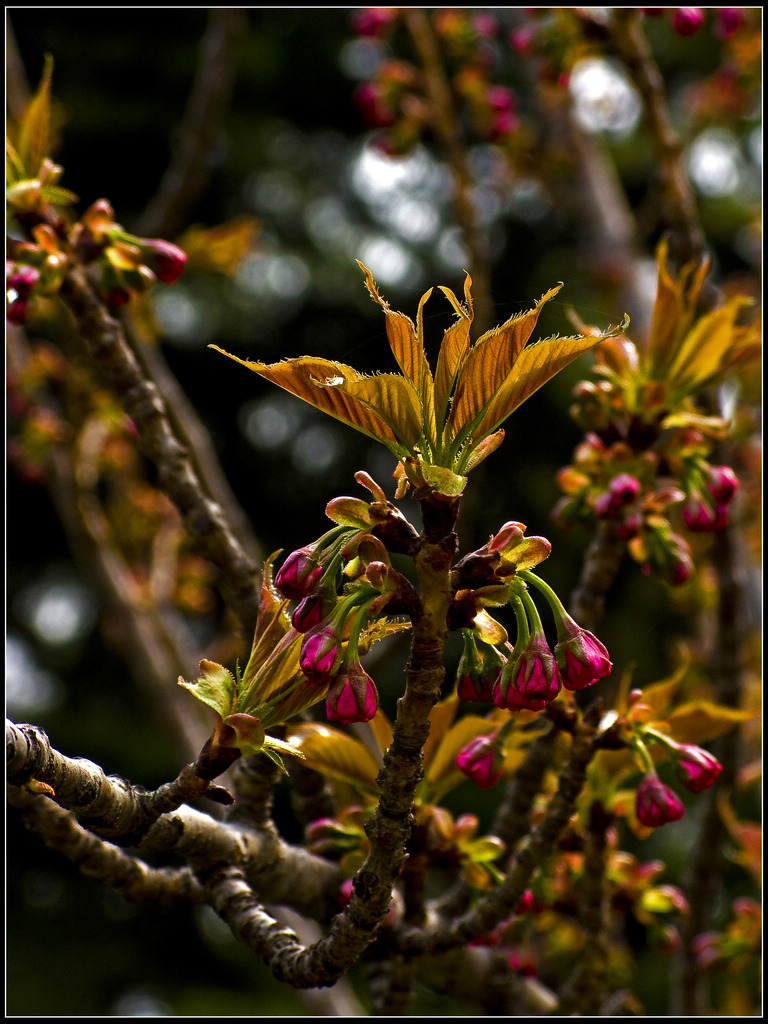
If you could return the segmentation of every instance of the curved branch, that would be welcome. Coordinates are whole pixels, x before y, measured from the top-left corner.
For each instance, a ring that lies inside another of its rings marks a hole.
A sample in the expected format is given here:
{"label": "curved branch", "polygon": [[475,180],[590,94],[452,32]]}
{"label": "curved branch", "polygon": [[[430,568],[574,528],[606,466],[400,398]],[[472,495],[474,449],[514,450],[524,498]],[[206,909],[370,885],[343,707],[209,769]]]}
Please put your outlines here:
{"label": "curved branch", "polygon": [[137,427],[140,447],[158,468],[158,483],[180,511],[185,527],[202,554],[216,566],[220,573],[220,585],[226,599],[241,621],[244,632],[250,641],[257,617],[259,571],[236,539],[219,505],[207,496],[185,447],[179,440],[170,424],[164,403],[155,384],[146,377],[126,342],[121,325],[110,316],[95,294],[82,270],[73,267],[67,275],[60,290],[62,299],[72,314],[85,345],[109,385],[113,387]]}
{"label": "curved branch", "polygon": [[46,845],[60,853],[77,866],[82,874],[96,879],[109,886],[129,902],[146,903],[165,909],[182,904],[200,905],[206,901],[205,890],[188,868],[154,868],[81,827],[72,813],[64,809],[47,797],[9,787],[8,795],[9,803],[21,811],[27,827],[41,835]]}
{"label": "curved branch", "polygon": [[69,810],[96,835],[121,843],[178,856],[198,871],[224,864],[237,864],[243,868],[249,885],[275,905],[284,904],[309,917],[326,921],[339,909],[336,900],[343,876],[337,866],[283,841],[273,829],[238,829],[184,805],[171,812],[166,808],[203,790],[190,765],[177,780],[150,794],[120,778],[106,775],[98,765],[84,759],[68,758],[51,747],[43,731],[32,725],[19,726],[6,722],[8,782],[22,787],[34,779],[55,789],[55,802]]}

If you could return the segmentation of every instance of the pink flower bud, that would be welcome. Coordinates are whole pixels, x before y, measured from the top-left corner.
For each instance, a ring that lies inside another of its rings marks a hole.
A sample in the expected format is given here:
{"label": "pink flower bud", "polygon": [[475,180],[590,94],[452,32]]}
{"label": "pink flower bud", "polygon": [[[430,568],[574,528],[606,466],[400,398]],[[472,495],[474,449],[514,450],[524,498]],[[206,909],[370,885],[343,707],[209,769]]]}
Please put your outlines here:
{"label": "pink flower bud", "polygon": [[728,38],[736,32],[744,22],[745,19],[743,9],[737,8],[720,8],[715,10],[717,21],[717,34],[720,39],[724,39]]}
{"label": "pink flower bud", "polygon": [[631,503],[641,491],[641,485],[637,478],[627,473],[621,473],[611,480],[609,486],[609,491],[621,506]]}
{"label": "pink flower bud", "polygon": [[496,784],[501,777],[504,759],[504,752],[496,742],[498,730],[488,735],[475,737],[461,749],[456,759],[456,764],[460,771],[482,788],[489,788]]}
{"label": "pink flower bud", "polygon": [[341,659],[342,653],[340,640],[332,626],[325,621],[304,634],[300,652],[300,669],[310,683],[314,685],[323,685],[332,677]]}
{"label": "pink flower bud", "polygon": [[514,95],[509,89],[499,86],[493,86],[487,90],[486,99],[489,106],[494,110],[501,112],[511,112],[514,108],[515,100]]}
{"label": "pink flower bud", "polygon": [[678,766],[681,771],[683,785],[690,791],[694,793],[699,793],[712,786],[722,771],[722,766],[713,755],[698,746],[690,744],[678,745],[676,752],[679,758]]}
{"label": "pink flower bud", "polygon": [[713,508],[706,503],[695,498],[690,498],[683,507],[682,516],[687,528],[693,532],[712,532],[722,529],[727,523],[728,517],[725,505],[719,505]]}
{"label": "pink flower bud", "polygon": [[524,27],[511,32],[509,39],[509,44],[512,50],[522,56],[530,52],[535,34],[534,28],[528,27]]}
{"label": "pink flower bud", "polygon": [[493,691],[493,700],[496,706],[513,710],[527,709],[533,711],[542,711],[548,702],[554,699],[560,691],[561,680],[555,659],[543,635],[534,633],[519,655],[510,657]]}
{"label": "pink flower bud", "polygon": [[18,298],[8,304],[6,314],[7,320],[11,323],[18,325],[23,325],[27,320],[29,313],[29,304],[25,299]]}
{"label": "pink flower bud", "polygon": [[569,634],[568,638],[560,641],[555,648],[555,658],[563,685],[568,690],[573,691],[585,689],[610,674],[612,667],[608,651],[602,643],[588,630],[578,627],[575,622],[565,620],[565,632]]}
{"label": "pink flower bud", "polygon": [[658,827],[679,820],[684,815],[684,807],[674,792],[662,783],[655,772],[650,772],[643,780],[637,789],[635,807],[638,820],[644,825],[651,827]]}
{"label": "pink flower bud", "polygon": [[322,576],[323,568],[313,546],[306,546],[290,553],[275,577],[275,585],[285,597],[294,600],[300,600],[312,592]]}
{"label": "pink flower bud", "polygon": [[334,592],[322,590],[309,595],[301,600],[294,610],[291,619],[292,626],[299,632],[305,633],[325,620],[336,605],[336,596]]}
{"label": "pink flower bud", "polygon": [[739,488],[739,479],[729,466],[710,466],[707,476],[706,489],[716,504],[726,505],[732,500]]}
{"label": "pink flower bud", "polygon": [[40,280],[40,273],[38,269],[27,265],[18,265],[14,271],[7,277],[7,286],[16,292],[19,298],[26,298]]}
{"label": "pink flower bud", "polygon": [[142,248],[143,254],[158,280],[164,283],[172,283],[178,279],[183,271],[187,258],[186,254],[178,247],[166,241],[159,239],[145,241]]}
{"label": "pink flower bud", "polygon": [[374,682],[358,662],[350,666],[336,677],[329,690],[326,700],[327,719],[348,724],[370,721],[376,713],[378,705],[378,695]]}
{"label": "pink flower bud", "polygon": [[676,33],[682,37],[686,37],[694,34],[700,29],[704,22],[704,11],[700,8],[676,8],[672,16],[672,25]]}
{"label": "pink flower bud", "polygon": [[391,25],[396,16],[396,11],[390,8],[375,8],[363,8],[355,11],[352,15],[352,28],[355,33],[364,37],[379,37]]}

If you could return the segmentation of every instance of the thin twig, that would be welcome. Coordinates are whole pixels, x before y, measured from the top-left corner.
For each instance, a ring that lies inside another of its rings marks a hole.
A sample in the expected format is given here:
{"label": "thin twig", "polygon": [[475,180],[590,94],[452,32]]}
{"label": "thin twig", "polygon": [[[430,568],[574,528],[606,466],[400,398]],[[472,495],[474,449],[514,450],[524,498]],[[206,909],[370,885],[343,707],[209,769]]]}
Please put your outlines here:
{"label": "thin twig", "polygon": [[427,15],[422,8],[405,8],[401,11],[404,23],[412,39],[422,67],[426,94],[433,107],[433,117],[431,124],[440,147],[454,175],[455,187],[453,202],[456,218],[467,252],[475,299],[476,317],[476,329],[482,333],[492,325],[494,315],[491,294],[487,249],[478,226],[472,195],[472,179],[447,76],[443,65],[438,42]]}
{"label": "thin twig", "polygon": [[705,252],[706,242],[701,226],[694,196],[683,163],[681,142],[673,127],[666,98],[663,78],[654,58],[643,29],[639,8],[613,8],[607,26],[612,44],[624,63],[642,100],[646,125],[656,157],[661,189],[658,197],[662,206],[662,217],[672,231],[671,249],[681,264],[693,260],[700,261]]}
{"label": "thin twig", "polygon": [[212,155],[233,88],[236,68],[235,59],[237,46],[247,29],[248,11],[243,8],[215,8],[209,11],[209,22],[201,44],[197,72],[180,129],[172,160],[162,179],[157,192],[134,226],[135,232],[142,236],[173,237],[184,225],[188,212],[202,191],[209,177],[212,164]]}

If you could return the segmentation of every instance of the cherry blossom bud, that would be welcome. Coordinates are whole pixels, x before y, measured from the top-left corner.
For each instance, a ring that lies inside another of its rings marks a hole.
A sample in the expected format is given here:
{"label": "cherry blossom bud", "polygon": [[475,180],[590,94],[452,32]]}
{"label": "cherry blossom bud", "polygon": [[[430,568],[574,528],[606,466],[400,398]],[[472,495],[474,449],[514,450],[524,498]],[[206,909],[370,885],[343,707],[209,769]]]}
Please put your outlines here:
{"label": "cherry blossom bud", "polygon": [[727,505],[734,497],[739,487],[739,479],[729,466],[710,466],[707,474],[706,489],[716,504]]}
{"label": "cherry blossom bud", "polygon": [[705,502],[692,497],[686,503],[682,511],[683,520],[688,529],[694,532],[713,532],[721,529],[727,524],[728,516],[725,505],[719,505],[713,508]]}
{"label": "cherry blossom bud", "polygon": [[700,8],[676,8],[672,16],[672,25],[676,33],[682,37],[686,37],[694,34],[700,29],[704,22],[704,11]]}
{"label": "cherry blossom bud", "polygon": [[29,304],[25,299],[17,298],[8,304],[6,314],[7,320],[11,323],[18,325],[23,325],[27,320],[29,313]]}
{"label": "cherry blossom bud", "polygon": [[292,626],[299,632],[305,633],[325,620],[334,608],[336,604],[336,596],[333,591],[322,588],[317,592],[309,595],[301,600],[294,610],[291,619]]}
{"label": "cherry blossom bud", "polygon": [[681,771],[683,785],[690,791],[694,793],[699,793],[712,786],[722,771],[722,766],[713,755],[698,746],[690,744],[677,745],[676,752],[679,758],[678,766]]}
{"label": "cherry blossom bud", "polygon": [[585,689],[611,673],[612,665],[607,649],[591,632],[578,626],[573,620],[566,619],[563,624],[563,632],[567,639],[561,639],[555,647],[555,658],[563,685],[566,689],[573,691]]}
{"label": "cherry blossom bud", "polygon": [[178,279],[183,271],[187,258],[186,254],[178,247],[166,241],[159,239],[153,239],[144,242],[142,249],[143,255],[159,281],[166,283],[172,283]]}
{"label": "cherry blossom bud", "polygon": [[350,665],[333,680],[326,699],[326,710],[328,719],[348,724],[370,721],[376,713],[378,705],[378,695],[374,682],[358,662]]}
{"label": "cherry blossom bud", "polygon": [[8,288],[16,292],[19,298],[26,298],[40,280],[40,273],[38,269],[34,267],[26,265],[18,265],[8,277],[7,282]]}
{"label": "cherry blossom bud", "polygon": [[502,774],[504,755],[503,746],[497,743],[499,730],[487,735],[475,737],[461,749],[456,759],[456,764],[459,770],[483,789],[490,788],[498,782]]}
{"label": "cherry blossom bud", "polygon": [[627,473],[621,473],[612,479],[609,485],[609,490],[619,504],[623,506],[632,502],[641,491],[641,485],[637,478]]}
{"label": "cherry blossom bud", "polygon": [[527,709],[533,711],[542,711],[547,703],[556,697],[561,687],[561,680],[555,659],[543,634],[533,633],[518,656],[512,655],[506,664],[498,682],[493,688],[493,700],[496,706],[513,710]]}
{"label": "cherry blossom bud", "polygon": [[684,807],[674,792],[660,781],[655,772],[650,772],[645,777],[637,789],[635,807],[638,820],[644,825],[651,827],[658,827],[679,820],[684,815]]}
{"label": "cherry blossom bud", "polygon": [[300,600],[312,592],[322,576],[323,569],[314,546],[308,545],[290,553],[275,577],[275,585],[285,597],[294,600]]}
{"label": "cherry blossom bud", "polygon": [[327,620],[304,634],[300,652],[300,669],[310,683],[314,685],[323,685],[333,676],[342,657],[341,641],[333,626]]}
{"label": "cherry blossom bud", "polygon": [[720,8],[715,10],[717,21],[717,34],[720,39],[724,39],[728,38],[736,32],[744,22],[745,18],[743,9],[739,8]]}
{"label": "cherry blossom bud", "polygon": [[392,23],[396,16],[396,11],[390,8],[378,8],[374,7],[356,10],[352,15],[352,27],[355,33],[361,36],[371,38],[380,36]]}

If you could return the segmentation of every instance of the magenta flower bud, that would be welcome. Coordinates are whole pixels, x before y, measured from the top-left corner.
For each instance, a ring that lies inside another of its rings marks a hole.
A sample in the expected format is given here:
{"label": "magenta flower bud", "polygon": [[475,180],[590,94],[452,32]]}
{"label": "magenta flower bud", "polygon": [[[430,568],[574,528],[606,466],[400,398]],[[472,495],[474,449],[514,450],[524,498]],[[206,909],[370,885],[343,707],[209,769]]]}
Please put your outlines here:
{"label": "magenta flower bud", "polygon": [[563,685],[567,690],[574,691],[585,689],[611,673],[612,665],[607,649],[591,632],[578,626],[573,620],[565,620],[563,630],[568,639],[561,639],[555,647],[555,658]]}
{"label": "magenta flower bud", "polygon": [[534,906],[534,896],[531,889],[527,887],[524,891],[515,909],[515,913],[519,915],[523,915],[533,910]]}
{"label": "magenta flower bud", "polygon": [[342,655],[341,642],[332,625],[325,621],[305,633],[300,650],[300,669],[310,683],[314,685],[323,685],[333,676],[341,660]]}
{"label": "magenta flower bud", "polygon": [[497,681],[505,660],[494,647],[484,644],[483,657],[479,654],[474,636],[468,631],[465,635],[465,647],[457,671],[457,695],[460,701],[488,701],[492,699],[493,687]]}
{"label": "magenta flower bud", "polygon": [[609,491],[620,506],[631,503],[641,491],[641,484],[637,478],[627,473],[620,473],[609,482]]}
{"label": "magenta flower bud", "polygon": [[722,39],[728,38],[736,32],[744,22],[744,13],[742,8],[720,8],[715,10],[717,21],[717,36]]}
{"label": "magenta flower bud", "polygon": [[493,700],[496,706],[513,710],[527,709],[533,711],[541,711],[560,691],[561,681],[556,662],[543,634],[533,633],[519,655],[510,657],[493,691]]}
{"label": "magenta flower bud", "polygon": [[27,320],[29,313],[29,303],[25,300],[19,298],[8,304],[6,314],[7,320],[11,323],[18,325],[23,325]]}
{"label": "magenta flower bud", "polygon": [[317,626],[327,618],[333,610],[336,604],[336,594],[329,589],[322,588],[317,592],[309,595],[301,600],[294,610],[291,619],[292,626],[299,632],[305,633]]}
{"label": "magenta flower bud", "polygon": [[700,8],[676,8],[672,16],[672,25],[676,33],[682,37],[686,37],[694,34],[700,29],[704,22],[704,11]]}
{"label": "magenta flower bud", "polygon": [[679,820],[684,815],[684,807],[674,792],[662,783],[655,772],[650,772],[643,780],[639,786],[636,795],[635,807],[638,820],[644,825],[651,827],[658,827]]}
{"label": "magenta flower bud", "polygon": [[148,259],[148,264],[155,274],[158,280],[164,283],[172,283],[178,279],[183,271],[187,258],[186,254],[178,247],[166,241],[159,239],[144,241],[142,248],[144,257]]}
{"label": "magenta flower bud", "polygon": [[710,466],[707,475],[706,488],[715,503],[719,505],[727,505],[734,497],[740,485],[738,478],[732,469],[728,466]]}
{"label": "magenta flower bud", "polygon": [[119,307],[128,304],[133,296],[133,292],[121,286],[115,286],[105,290],[100,290],[99,294],[106,305],[113,308]]}
{"label": "magenta flower bud", "polygon": [[535,33],[534,29],[529,27],[524,27],[510,32],[509,41],[509,45],[513,51],[522,56],[527,54],[531,49]]}
{"label": "magenta flower bud", "polygon": [[688,529],[694,532],[712,532],[723,528],[727,521],[727,512],[724,505],[713,508],[705,502],[692,497],[686,503],[682,511],[683,520]]}
{"label": "magenta flower bud", "polygon": [[327,719],[347,724],[370,721],[376,713],[378,706],[378,695],[374,682],[358,662],[349,666],[335,678],[328,692],[326,700]]}
{"label": "magenta flower bud", "polygon": [[509,112],[513,110],[515,99],[513,94],[509,89],[499,86],[493,86],[487,90],[486,99],[489,106],[494,110],[500,112]]}
{"label": "magenta flower bud", "polygon": [[599,519],[615,519],[618,515],[620,506],[615,497],[608,489],[600,493],[594,500],[592,505],[595,516]]}
{"label": "magenta flower bud", "polygon": [[40,273],[38,269],[27,265],[20,265],[7,277],[7,284],[9,288],[14,290],[20,298],[26,298],[40,280]]}
{"label": "magenta flower bud", "polygon": [[460,771],[482,788],[486,789],[491,787],[497,783],[501,777],[504,759],[504,749],[497,744],[498,730],[488,735],[475,737],[460,750],[456,759],[456,764]]}
{"label": "magenta flower bud", "polygon": [[355,11],[352,15],[352,27],[356,34],[366,37],[379,37],[395,19],[396,13],[392,8],[375,8],[363,8]]}
{"label": "magenta flower bud", "polygon": [[300,600],[308,595],[314,590],[322,575],[323,569],[317,554],[313,546],[306,546],[290,553],[275,577],[275,585],[285,597],[294,600]]}
{"label": "magenta flower bud", "polygon": [[683,785],[690,791],[694,793],[699,793],[712,786],[722,771],[722,766],[713,755],[698,746],[690,744],[685,744],[677,746],[676,751],[679,757],[678,766],[681,771]]}
{"label": "magenta flower bud", "polygon": [[500,111],[494,118],[490,131],[490,138],[494,140],[513,134],[519,127],[519,118],[511,111]]}

